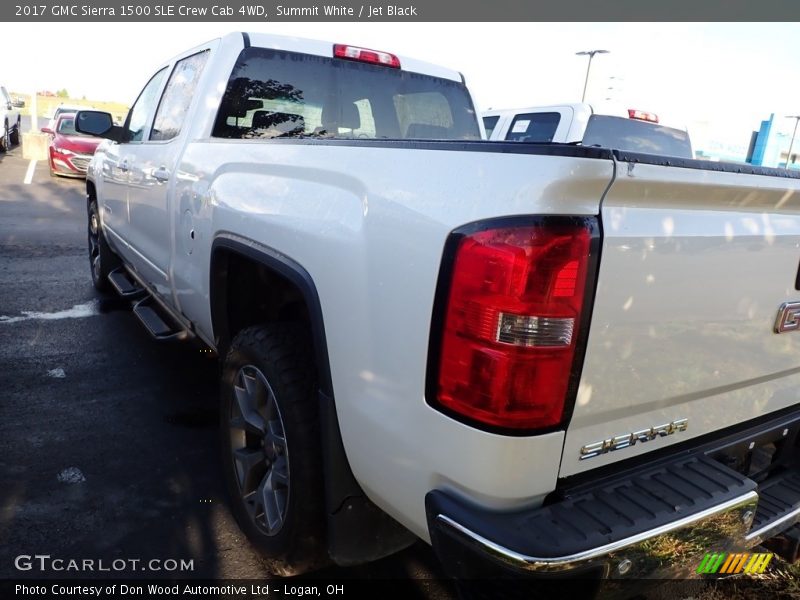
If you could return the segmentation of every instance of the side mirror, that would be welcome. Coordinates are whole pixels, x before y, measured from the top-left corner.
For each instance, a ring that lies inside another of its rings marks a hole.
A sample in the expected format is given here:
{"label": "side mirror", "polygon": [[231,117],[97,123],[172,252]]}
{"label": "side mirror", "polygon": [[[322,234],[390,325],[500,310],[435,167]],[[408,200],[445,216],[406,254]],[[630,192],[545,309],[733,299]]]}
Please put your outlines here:
{"label": "side mirror", "polygon": [[52,135],[54,135],[54,131],[51,128],[47,127],[42,127],[41,130],[41,132]]}
{"label": "side mirror", "polygon": [[103,138],[110,139],[117,142],[121,141],[121,135],[122,129],[114,125],[112,117],[110,113],[98,111],[87,110],[85,111],[77,111],[75,118],[75,128],[77,132]]}
{"label": "side mirror", "polygon": [[8,102],[7,105],[7,110],[12,110],[13,106],[11,102]]}
{"label": "side mirror", "polygon": [[98,111],[77,111],[75,122],[75,127],[77,132],[97,136],[102,136],[110,130],[113,126],[113,122],[110,114]]}

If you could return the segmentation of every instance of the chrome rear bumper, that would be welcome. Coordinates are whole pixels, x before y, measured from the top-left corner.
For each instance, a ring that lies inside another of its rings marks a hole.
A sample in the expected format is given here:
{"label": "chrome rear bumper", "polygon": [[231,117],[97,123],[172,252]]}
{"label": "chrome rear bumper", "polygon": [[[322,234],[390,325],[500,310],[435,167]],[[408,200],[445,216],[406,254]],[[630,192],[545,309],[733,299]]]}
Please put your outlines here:
{"label": "chrome rear bumper", "polygon": [[696,570],[705,552],[739,550],[749,546],[747,537],[757,506],[758,494],[752,491],[718,505],[661,526],[606,544],[568,555],[543,557],[525,554],[509,549],[473,531],[444,514],[436,515],[435,520],[440,533],[475,553],[516,571],[529,574],[553,574],[572,570],[578,572],[598,571],[606,578],[664,578],[691,574]]}

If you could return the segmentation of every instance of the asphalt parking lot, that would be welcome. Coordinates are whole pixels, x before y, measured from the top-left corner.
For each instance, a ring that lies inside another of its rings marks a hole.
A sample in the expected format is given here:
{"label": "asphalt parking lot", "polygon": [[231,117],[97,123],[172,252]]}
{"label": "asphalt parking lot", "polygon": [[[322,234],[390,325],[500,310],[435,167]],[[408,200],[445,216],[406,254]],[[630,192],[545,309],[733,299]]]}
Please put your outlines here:
{"label": "asphalt parking lot", "polygon": [[[99,300],[91,284],[86,247],[85,204],[82,181],[50,177],[46,163],[38,162],[25,183],[30,166],[18,146],[0,159],[0,465],[0,578],[76,576],[93,577],[92,573],[20,571],[15,565],[16,556],[42,554],[68,559],[193,559],[194,569],[180,577],[265,579],[269,574],[232,519],[226,506],[219,471],[217,445],[217,360],[188,345],[160,345],[151,340],[122,300]],[[406,579],[412,587],[408,597],[451,597],[444,583],[414,581],[439,576],[432,552],[422,543],[397,556],[363,568],[327,570],[327,576]],[[178,575],[131,571],[125,576],[154,577]]]}

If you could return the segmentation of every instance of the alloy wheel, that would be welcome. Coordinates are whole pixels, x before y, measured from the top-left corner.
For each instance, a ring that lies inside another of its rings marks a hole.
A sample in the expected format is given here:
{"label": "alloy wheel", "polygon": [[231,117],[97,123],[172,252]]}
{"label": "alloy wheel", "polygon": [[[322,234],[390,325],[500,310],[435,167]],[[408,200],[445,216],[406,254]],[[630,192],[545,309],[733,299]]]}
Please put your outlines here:
{"label": "alloy wheel", "polygon": [[259,530],[269,536],[275,536],[281,529],[286,519],[290,488],[288,454],[282,417],[273,391],[266,378],[258,368],[252,365],[246,365],[239,369],[234,380],[234,398],[230,405],[229,423],[232,458],[240,495],[248,514]]}

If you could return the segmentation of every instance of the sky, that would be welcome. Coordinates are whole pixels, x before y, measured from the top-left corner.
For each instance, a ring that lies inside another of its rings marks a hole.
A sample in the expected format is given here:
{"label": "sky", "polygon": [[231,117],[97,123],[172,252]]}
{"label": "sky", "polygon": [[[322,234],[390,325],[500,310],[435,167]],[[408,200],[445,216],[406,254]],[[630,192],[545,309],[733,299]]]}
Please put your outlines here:
{"label": "sky", "polygon": [[610,53],[594,56],[586,102],[656,112],[664,123],[688,128],[697,149],[713,143],[746,149],[752,131],[774,112],[779,128],[790,133],[793,122],[784,115],[800,114],[800,63],[795,56],[800,23],[282,23],[16,23],[4,33],[4,48],[18,48],[23,59],[12,60],[6,51],[2,71],[4,86],[15,92],[67,89],[72,96],[131,103],[159,64],[190,47],[232,31],[250,31],[313,38],[364,46],[437,63],[463,72],[479,108],[510,108],[580,101],[588,58],[574,54],[581,50],[604,49]]}

